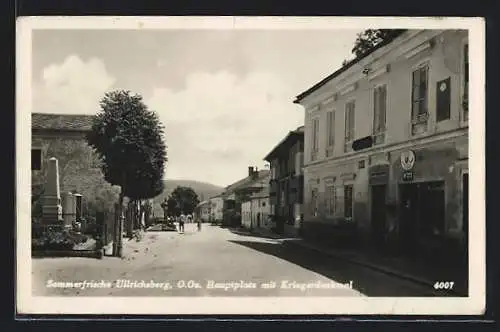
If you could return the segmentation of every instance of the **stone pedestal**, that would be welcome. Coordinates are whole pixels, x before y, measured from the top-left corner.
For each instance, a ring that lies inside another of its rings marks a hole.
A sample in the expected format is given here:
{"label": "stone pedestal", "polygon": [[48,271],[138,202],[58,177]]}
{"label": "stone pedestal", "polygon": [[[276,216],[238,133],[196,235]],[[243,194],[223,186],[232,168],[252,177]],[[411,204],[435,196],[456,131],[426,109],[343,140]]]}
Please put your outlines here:
{"label": "stone pedestal", "polygon": [[50,158],[48,165],[47,181],[45,185],[45,191],[43,201],[42,211],[43,215],[43,222],[46,224],[57,224],[63,222],[59,180],[58,164],[58,160],[55,158]]}

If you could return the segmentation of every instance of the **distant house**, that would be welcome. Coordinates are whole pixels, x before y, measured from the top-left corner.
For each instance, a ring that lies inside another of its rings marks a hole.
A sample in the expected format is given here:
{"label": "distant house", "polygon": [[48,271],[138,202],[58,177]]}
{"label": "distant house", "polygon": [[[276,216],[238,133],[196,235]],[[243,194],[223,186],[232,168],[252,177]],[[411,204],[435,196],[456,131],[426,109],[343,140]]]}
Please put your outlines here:
{"label": "distant house", "polygon": [[251,195],[246,201],[242,203],[242,225],[246,228],[252,229],[256,229],[263,228],[270,229],[273,225],[268,219],[270,213],[269,194],[269,188],[266,186],[260,191]]}
{"label": "distant house", "polygon": [[224,218],[223,222],[225,225],[240,226],[242,221],[242,203],[249,200],[250,196],[262,190],[263,188],[268,186],[269,180],[269,170],[259,170],[255,167],[249,165],[248,170],[248,176],[226,187],[224,192],[222,195],[224,202],[223,210]]}
{"label": "distant house", "polygon": [[221,223],[223,220],[223,214],[224,200],[221,193],[219,195],[212,197],[209,199],[211,206],[211,210],[210,221],[212,222]]}
{"label": "distant house", "polygon": [[300,226],[300,219],[302,214],[303,194],[303,162],[304,140],[304,127],[302,126],[289,132],[287,136],[272,149],[264,159],[271,164],[270,189],[269,188],[270,202],[270,212],[273,216],[276,222],[276,228],[279,233],[297,234]]}
{"label": "distant house", "polygon": [[50,114],[32,113],[32,144],[31,149],[32,183],[32,199],[33,217],[37,218],[41,212],[41,204],[47,172],[48,160],[53,157],[58,158],[60,187],[61,193],[69,191],[83,195],[84,208],[89,212],[99,210],[112,209],[110,202],[116,202],[120,188],[113,187],[105,181],[100,167],[101,161],[86,141],[85,136],[91,129],[92,123],[92,115],[86,115]]}
{"label": "distant house", "polygon": [[195,209],[195,216],[198,220],[198,218],[203,222],[208,222],[210,221],[211,211],[211,202],[208,200],[202,201],[204,202],[199,203]]}

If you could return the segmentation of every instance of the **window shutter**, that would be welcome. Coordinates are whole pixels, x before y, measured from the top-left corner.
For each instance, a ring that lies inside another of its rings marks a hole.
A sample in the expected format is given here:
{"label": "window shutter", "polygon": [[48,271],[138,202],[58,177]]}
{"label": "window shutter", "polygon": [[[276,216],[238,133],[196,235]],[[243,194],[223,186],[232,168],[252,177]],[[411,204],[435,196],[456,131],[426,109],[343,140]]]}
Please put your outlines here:
{"label": "window shutter", "polygon": [[436,121],[438,122],[450,119],[450,77],[445,79],[437,82],[436,91]]}

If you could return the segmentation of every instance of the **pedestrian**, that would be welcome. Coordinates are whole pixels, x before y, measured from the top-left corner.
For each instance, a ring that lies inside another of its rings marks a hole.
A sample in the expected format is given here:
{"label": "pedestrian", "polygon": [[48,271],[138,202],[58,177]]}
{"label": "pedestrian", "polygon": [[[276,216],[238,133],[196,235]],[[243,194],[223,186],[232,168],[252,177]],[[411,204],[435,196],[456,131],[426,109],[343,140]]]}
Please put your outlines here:
{"label": "pedestrian", "polygon": [[199,217],[197,220],[197,225],[198,231],[201,231],[202,223],[201,219]]}
{"label": "pedestrian", "polygon": [[179,231],[182,233],[184,233],[184,225],[186,221],[186,217],[183,213],[180,215],[179,222]]}

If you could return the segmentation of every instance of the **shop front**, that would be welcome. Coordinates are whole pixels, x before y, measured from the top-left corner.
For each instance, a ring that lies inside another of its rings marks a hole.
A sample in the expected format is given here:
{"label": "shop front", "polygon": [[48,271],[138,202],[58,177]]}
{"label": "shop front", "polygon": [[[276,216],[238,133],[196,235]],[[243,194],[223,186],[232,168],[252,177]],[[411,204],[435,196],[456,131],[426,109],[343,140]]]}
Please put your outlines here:
{"label": "shop front", "polygon": [[394,178],[397,184],[399,210],[398,227],[398,232],[401,248],[404,252],[413,255],[423,254],[430,257],[438,258],[441,254],[445,255],[450,253],[449,249],[456,248],[456,240],[462,232],[461,226],[462,222],[458,220],[459,212],[462,207],[460,169],[455,166],[459,157],[453,143],[447,144],[440,143],[433,146],[417,148],[394,152],[391,159]]}

